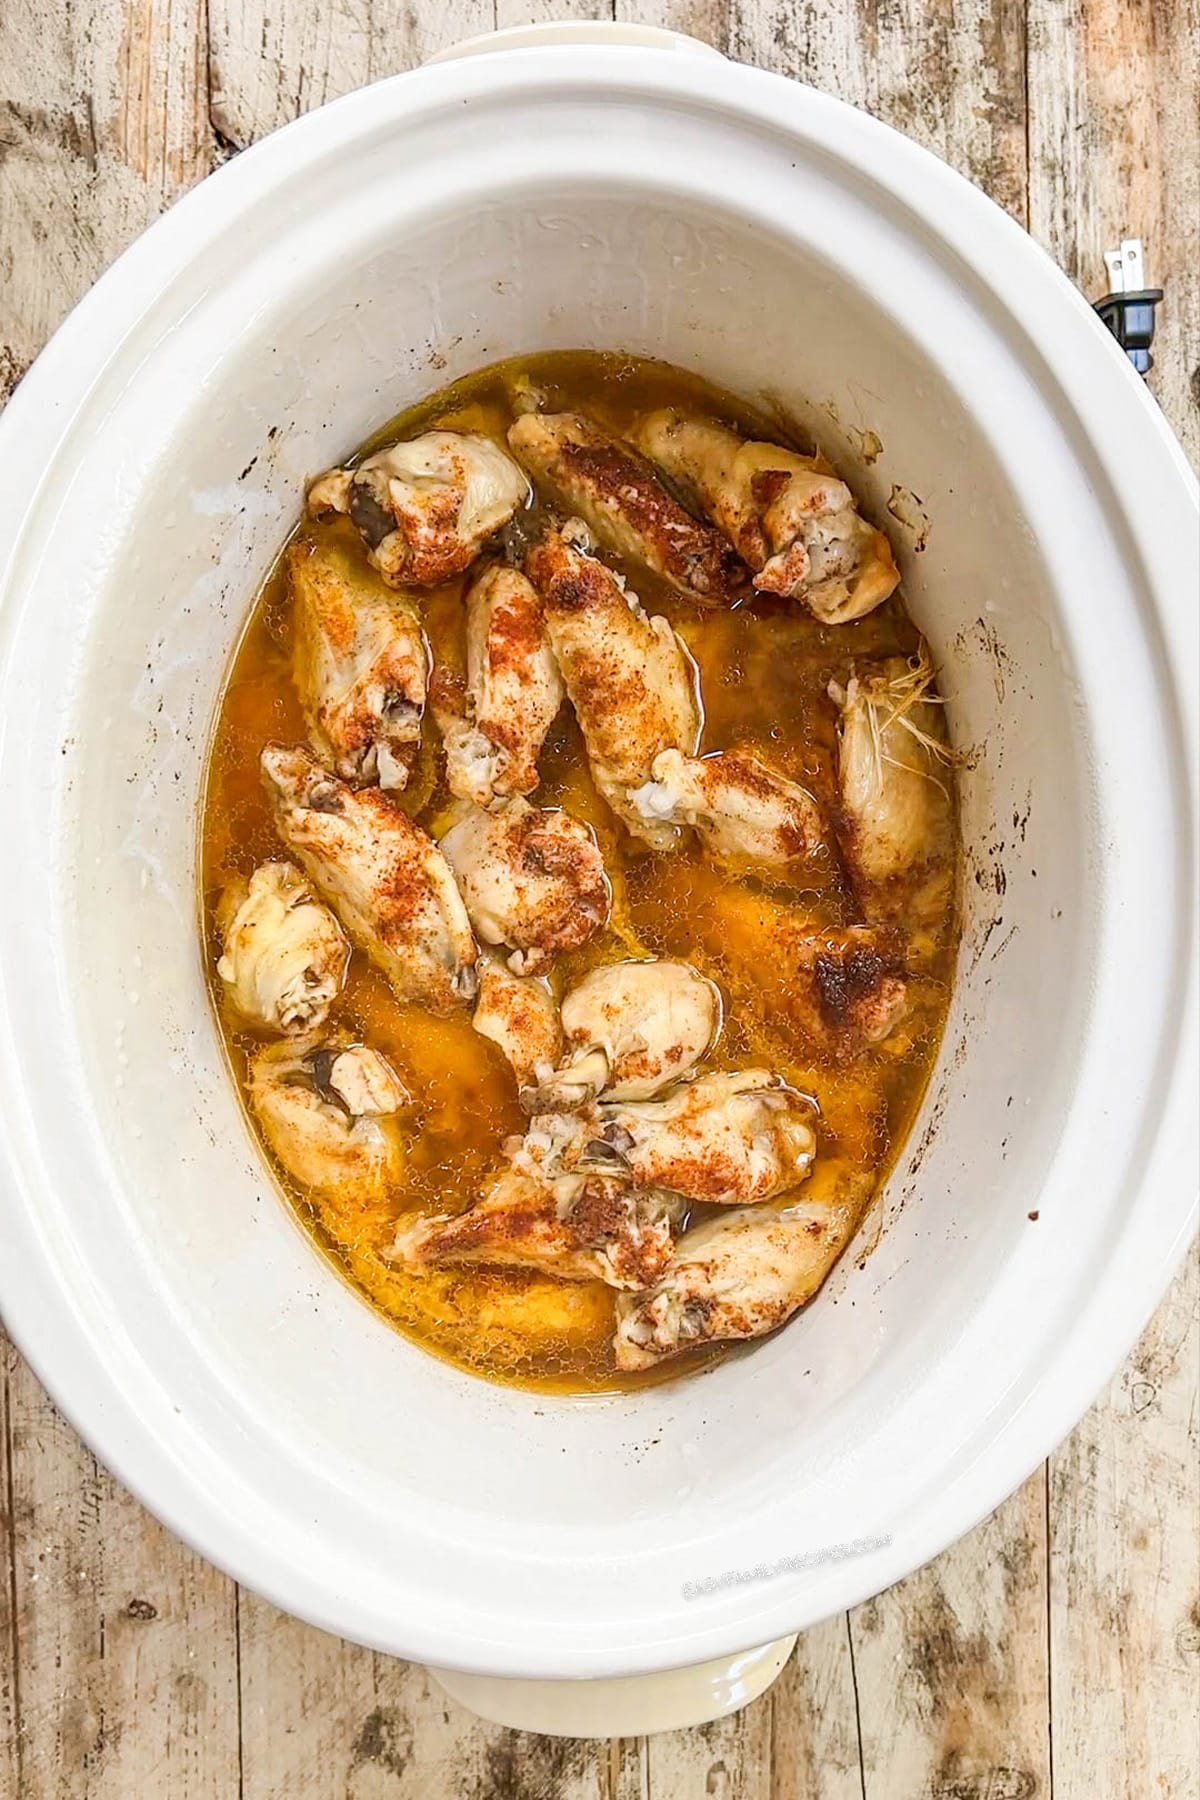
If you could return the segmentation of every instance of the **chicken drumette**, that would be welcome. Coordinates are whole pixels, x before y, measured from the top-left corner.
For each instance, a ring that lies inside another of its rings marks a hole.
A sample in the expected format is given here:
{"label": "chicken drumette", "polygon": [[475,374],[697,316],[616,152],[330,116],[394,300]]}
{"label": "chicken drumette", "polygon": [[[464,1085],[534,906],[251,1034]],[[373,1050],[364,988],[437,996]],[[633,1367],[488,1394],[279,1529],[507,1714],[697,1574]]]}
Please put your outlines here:
{"label": "chicken drumette", "polygon": [[805,789],[779,774],[746,749],[722,751],[702,757],[687,756],[671,748],[655,758],[651,772],[652,779],[630,794],[630,802],[645,819],[695,828],[707,852],[717,860],[764,873],[780,873],[798,865],[830,862],[823,821],[815,801]]}
{"label": "chicken drumette", "polygon": [[746,441],[730,428],[668,409],[648,415],[636,433],[638,445],[723,532],[753,572],[756,588],[803,600],[819,620],[835,625],[862,616],[887,599],[900,581],[887,537],[861,518],[849,488],[815,457],[804,456],[769,443]]}
{"label": "chicken drumette", "polygon": [[301,1186],[364,1204],[379,1201],[403,1171],[403,1153],[396,1115],[409,1104],[409,1096],[386,1061],[374,1051],[341,1035],[315,1044],[283,1043],[256,1052],[249,1064],[249,1098],[270,1145],[283,1167]]}
{"label": "chicken drumette", "polygon": [[309,490],[308,505],[315,517],[332,511],[348,515],[366,544],[370,558],[390,586],[435,585],[464,572],[484,545],[528,498],[528,482],[517,464],[491,439],[475,434],[433,430],[374,454],[354,469],[337,468],[320,477]]}
{"label": "chicken drumette", "polygon": [[335,909],[350,936],[380,968],[398,996],[442,1015],[474,997],[476,948],[465,907],[445,858],[426,833],[377,787],[354,790],[326,771],[306,749],[267,745],[260,760],[279,835]]}
{"label": "chicken drumette", "polygon": [[655,758],[669,747],[691,754],[696,747],[700,723],[694,669],[685,647],[664,617],[647,617],[637,600],[602,562],[577,548],[564,532],[546,528],[526,552],[525,569],[542,598],[549,637],[582,731],[591,771],[601,793],[632,833],[654,848],[669,849],[679,841],[679,827],[660,821],[648,821],[632,802],[632,793],[649,779]]}
{"label": "chicken drumette", "polygon": [[317,900],[307,880],[288,862],[268,862],[256,868],[248,882],[238,880],[224,893],[218,912],[224,951],[216,967],[234,1007],[249,1022],[289,1035],[306,1032],[322,1024],[343,986],[351,950],[334,915]]}
{"label": "chicken drumette", "polygon": [[951,804],[944,733],[938,705],[929,696],[935,674],[924,648],[912,661],[892,657],[851,675],[844,688],[832,683],[830,693],[841,709],[838,767],[845,823],[843,842],[845,856],[861,885],[872,886],[903,876],[946,854],[951,824]]}
{"label": "chicken drumette", "polygon": [[582,518],[605,548],[646,566],[688,597],[709,604],[722,604],[748,580],[747,572],[721,534],[688,513],[668,491],[651,463],[629,445],[608,437],[579,413],[525,413],[508,432],[509,445],[553,503],[567,513]]}
{"label": "chicken drumette", "polygon": [[440,839],[440,847],[456,878],[472,924],[483,943],[510,947],[509,966],[516,974],[536,974],[547,968],[556,954],[580,948],[606,923],[612,894],[596,838],[589,827],[562,809],[537,809],[520,797],[502,802],[487,812],[464,801],[459,818]]}
{"label": "chicken drumette", "polygon": [[549,987],[538,978],[513,974],[499,957],[484,951],[478,961],[479,986],[473,1020],[474,1030],[497,1045],[510,1065],[521,1090],[551,1074],[562,1052],[562,1033],[558,1009]]}
{"label": "chicken drumette", "polygon": [[661,1098],[645,1101],[603,1102],[577,1113],[536,1115],[519,1145],[512,1146],[513,1165],[527,1172],[607,1170],[641,1187],[662,1188],[692,1200],[722,1205],[749,1204],[778,1196],[804,1179],[815,1155],[814,1103],[765,1070],[710,1073],[680,1084]]}
{"label": "chicken drumette", "polygon": [[466,599],[466,679],[446,668],[436,671],[431,694],[433,709],[444,740],[449,785],[455,796],[485,806],[496,798],[530,794],[538,783],[537,761],[546,733],[560,706],[564,689],[545,631],[539,599],[529,580],[515,569],[494,563],[472,584]]}
{"label": "chicken drumette", "polygon": [[390,1253],[392,1258],[414,1269],[446,1263],[478,1263],[535,1268],[564,1281],[600,1280],[618,1289],[638,1290],[654,1282],[666,1266],[672,1248],[672,1228],[682,1215],[682,1204],[671,1195],[635,1190],[626,1182],[599,1174],[569,1174],[548,1181],[507,1169],[494,1178],[479,1200],[465,1212],[448,1220],[420,1219],[401,1222]]}
{"label": "chicken drumette", "polygon": [[824,1205],[799,1203],[784,1209],[742,1207],[685,1231],[661,1277],[644,1292],[619,1296],[616,1303],[617,1326],[614,1341],[617,1367],[629,1371],[647,1369],[669,1355],[704,1343],[759,1337],[775,1329],[814,1296],[848,1239],[851,1221],[842,1211]]}
{"label": "chicken drumette", "polygon": [[429,660],[417,608],[409,596],[393,592],[361,558],[329,531],[319,537],[300,540],[288,551],[288,566],[294,599],[294,675],[311,741],[319,756],[345,781],[378,783],[394,790],[405,787],[419,747]]}
{"label": "chicken drumette", "polygon": [[721,1026],[721,997],[715,985],[686,963],[667,959],[606,964],[586,975],[562,1000],[561,1018],[566,1054],[559,1067],[522,1092],[522,1103],[532,1112],[574,1111],[600,1095],[613,1100],[642,1100],[690,1072],[714,1044]]}

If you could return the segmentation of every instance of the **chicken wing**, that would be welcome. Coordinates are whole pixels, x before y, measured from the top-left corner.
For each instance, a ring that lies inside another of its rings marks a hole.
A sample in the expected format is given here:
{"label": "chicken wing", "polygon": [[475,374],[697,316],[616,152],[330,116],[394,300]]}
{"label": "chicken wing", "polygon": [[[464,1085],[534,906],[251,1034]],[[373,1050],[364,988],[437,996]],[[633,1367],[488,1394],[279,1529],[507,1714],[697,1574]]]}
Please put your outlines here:
{"label": "chicken wing", "polygon": [[269,1144],[284,1169],[302,1187],[363,1203],[379,1201],[403,1171],[403,1152],[395,1116],[409,1104],[409,1096],[386,1061],[374,1051],[340,1035],[318,1043],[278,1043],[256,1053],[249,1063],[249,1099]]}
{"label": "chicken wing", "polygon": [[478,963],[479,987],[473,1019],[474,1029],[499,1047],[512,1068],[520,1089],[551,1074],[562,1052],[562,1033],[557,1005],[547,985],[536,977],[514,975],[500,958],[486,952],[481,954]]}
{"label": "chicken wing", "polygon": [[288,568],[295,601],[293,671],[311,741],[318,754],[344,781],[377,782],[384,788],[402,789],[406,784],[419,748],[429,661],[418,612],[409,595],[394,594],[376,574],[330,535],[294,542],[288,553]]}
{"label": "chicken wing", "polygon": [[798,1184],[808,1172],[816,1147],[814,1103],[764,1070],[706,1074],[675,1087],[662,1098],[638,1102],[602,1102],[583,1113],[535,1117],[514,1157],[516,1166],[607,1170],[632,1181],[635,1186],[663,1188],[692,1200],[722,1205],[747,1204],[769,1199]]}
{"label": "chicken wing", "polygon": [[248,882],[236,881],[224,894],[217,914],[224,947],[217,968],[233,1006],[247,1021],[287,1035],[307,1032],[323,1024],[344,983],[351,949],[333,914],[317,900],[307,880],[288,862],[268,862],[256,868]]}
{"label": "chicken wing", "polygon": [[335,909],[350,937],[380,968],[399,998],[443,1015],[474,996],[476,948],[467,913],[445,858],[425,833],[378,787],[354,790],[327,772],[305,748],[268,745],[260,757],[263,776],[279,835]]}
{"label": "chicken wing", "polygon": [[815,457],[804,456],[769,443],[746,441],[729,428],[667,410],[647,415],[636,434],[638,445],[723,532],[754,573],[754,585],[762,590],[802,599],[819,620],[835,625],[863,616],[887,599],[900,582],[888,538],[861,518],[850,490]]}
{"label": "chicken wing", "polygon": [[508,431],[509,446],[556,506],[583,519],[603,546],[622,557],[642,563],[688,597],[710,605],[725,603],[748,579],[748,573],[719,532],[691,516],[666,489],[653,465],[629,445],[608,437],[579,413],[524,413]]}
{"label": "chicken wing", "polygon": [[475,1205],[448,1221],[425,1218],[402,1222],[390,1252],[391,1258],[415,1269],[445,1263],[471,1262],[537,1268],[564,1281],[600,1280],[617,1289],[641,1289],[657,1279],[671,1257],[672,1229],[683,1213],[676,1198],[650,1191],[635,1192],[626,1182],[603,1175],[570,1174],[547,1182],[508,1169],[496,1177]]}
{"label": "chicken wing", "polygon": [[651,771],[652,779],[631,793],[630,802],[645,819],[695,828],[709,854],[718,860],[762,872],[781,872],[802,863],[830,862],[824,827],[816,802],[805,789],[776,772],[747,750],[725,750],[703,757],[690,757],[670,748],[655,758]]}
{"label": "chicken wing", "polygon": [[935,673],[924,649],[915,659],[890,658],[851,676],[844,689],[833,683],[829,691],[841,709],[838,767],[845,823],[843,846],[847,860],[860,881],[875,885],[906,874],[945,854],[952,823],[947,751],[938,706],[929,696]]}
{"label": "chicken wing", "polygon": [[687,963],[666,959],[607,964],[586,975],[562,1000],[561,1018],[567,1053],[557,1070],[541,1078],[537,1087],[522,1089],[522,1103],[532,1112],[574,1111],[600,1095],[613,1100],[643,1100],[690,1072],[715,1043],[721,1026],[722,1006],[719,989]]}
{"label": "chicken wing", "polygon": [[676,1352],[705,1343],[762,1336],[778,1327],[814,1296],[846,1243],[851,1230],[846,1216],[824,1205],[800,1203],[785,1209],[746,1207],[716,1217],[685,1232],[662,1276],[645,1292],[618,1296],[616,1306],[615,1358],[618,1368],[629,1371],[645,1369]]}
{"label": "chicken wing", "polygon": [[473,926],[484,944],[510,946],[509,967],[517,974],[536,974],[547,969],[555,954],[581,948],[605,925],[609,912],[612,892],[592,829],[562,809],[537,809],[518,796],[487,811],[463,802],[460,816],[440,840],[440,847],[455,876]]}
{"label": "chicken wing", "polygon": [[491,439],[476,434],[434,430],[374,454],[354,469],[337,468],[320,477],[308,491],[308,507],[315,517],[331,511],[348,515],[363,539],[371,559],[389,585],[436,585],[465,571],[487,541],[528,498],[528,482],[517,464]]}
{"label": "chicken wing", "polygon": [[562,702],[564,687],[544,629],[540,602],[530,582],[518,570],[494,563],[474,582],[466,598],[467,640],[466,682],[447,668],[437,670],[430,698],[445,745],[448,783],[454,795],[484,807],[496,798],[530,794],[538,784],[537,761],[545,736]]}
{"label": "chicken wing", "polygon": [[529,546],[524,569],[542,597],[550,641],[581,728],[592,773],[601,794],[634,835],[656,849],[671,849],[679,842],[680,828],[660,821],[647,821],[631,801],[631,792],[649,780],[655,757],[670,747],[690,754],[696,749],[700,720],[694,668],[688,653],[664,617],[647,617],[636,598],[602,562],[576,548],[563,532],[548,528]]}

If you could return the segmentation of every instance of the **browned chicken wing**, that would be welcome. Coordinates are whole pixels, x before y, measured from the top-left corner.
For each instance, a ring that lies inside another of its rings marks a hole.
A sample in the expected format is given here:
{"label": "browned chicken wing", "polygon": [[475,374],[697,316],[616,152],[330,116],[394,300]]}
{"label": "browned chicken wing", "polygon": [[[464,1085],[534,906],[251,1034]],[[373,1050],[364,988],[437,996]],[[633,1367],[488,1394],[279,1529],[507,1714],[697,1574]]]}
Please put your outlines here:
{"label": "browned chicken wing", "polygon": [[282,1043],[257,1052],[249,1061],[250,1102],[270,1145],[285,1170],[304,1187],[365,1203],[378,1201],[403,1172],[403,1154],[395,1116],[409,1104],[409,1096],[386,1061],[374,1051],[340,1035],[315,1044]]}
{"label": "browned chicken wing", "polygon": [[334,915],[317,900],[308,881],[288,862],[268,862],[257,867],[248,881],[235,881],[223,896],[218,912],[224,949],[217,968],[233,1006],[247,1021],[287,1035],[307,1032],[322,1024],[344,984],[351,949]]}
{"label": "browned chicken wing", "polygon": [[522,1102],[530,1112],[573,1111],[600,1095],[611,1100],[643,1100],[691,1071],[717,1040],[723,1011],[718,988],[688,964],[667,958],[606,964],[586,975],[564,998],[560,1015],[567,1053],[558,1068],[542,1077],[537,1086],[522,1090]]}
{"label": "browned chicken wing", "polygon": [[705,1343],[762,1336],[781,1325],[816,1293],[849,1237],[850,1222],[844,1213],[824,1205],[799,1203],[784,1209],[743,1207],[686,1230],[663,1274],[647,1291],[617,1297],[615,1355],[618,1369],[642,1370],[679,1351]]}
{"label": "browned chicken wing", "polygon": [[261,755],[262,774],[280,836],[334,908],[350,936],[380,968],[399,997],[443,1015],[474,996],[476,948],[467,913],[447,863],[434,842],[379,788],[352,789],[325,770],[306,749],[268,745]]}
{"label": "browned chicken wing", "polygon": [[746,441],[729,428],[668,409],[647,416],[637,434],[638,445],[722,531],[753,572],[756,588],[803,600],[818,619],[836,625],[862,616],[886,600],[900,582],[888,538],[861,518],[849,488],[815,457],[804,456],[769,443]]}
{"label": "browned chicken wing", "polygon": [[652,464],[630,445],[610,438],[579,413],[527,413],[516,421],[507,434],[510,447],[552,502],[566,513],[582,518],[604,547],[625,558],[642,563],[690,598],[709,604],[722,604],[749,580],[747,572],[719,531],[691,516],[668,491]]}
{"label": "browned chicken wing", "polygon": [[390,586],[435,585],[462,573],[529,495],[524,473],[494,441],[476,434],[434,430],[374,454],[355,469],[334,469],[319,478],[308,491],[308,506],[315,517],[331,511],[348,515],[364,540],[371,560]]}
{"label": "browned chicken wing", "polygon": [[478,961],[479,985],[473,1021],[475,1030],[498,1046],[508,1061],[521,1089],[551,1074],[562,1052],[562,1033],[558,1008],[548,985],[541,979],[513,974],[499,957],[484,951]]}
{"label": "browned chicken wing", "polygon": [[321,759],[346,781],[377,782],[384,788],[403,789],[419,748],[426,693],[428,654],[417,609],[409,596],[393,592],[361,558],[329,534],[293,544],[288,553],[288,565],[295,602],[293,671],[311,741]]}
{"label": "browned chicken wing", "polygon": [[430,698],[445,745],[448,783],[454,796],[485,806],[496,798],[530,794],[538,784],[537,761],[545,736],[562,702],[564,687],[545,632],[540,601],[529,580],[517,570],[494,563],[474,582],[467,595],[466,680],[446,668],[436,673]]}
{"label": "browned chicken wing", "polygon": [[458,819],[440,839],[440,847],[453,871],[475,931],[484,943],[510,947],[509,966],[516,974],[536,974],[548,967],[556,954],[581,948],[602,928],[608,917],[612,894],[599,848],[591,828],[561,809],[537,809],[519,796],[485,811],[464,801]]}
{"label": "browned chicken wing", "polygon": [[536,1268],[563,1281],[600,1280],[617,1289],[641,1289],[655,1280],[666,1265],[672,1248],[672,1229],[683,1209],[673,1197],[648,1191],[635,1192],[627,1183],[602,1175],[570,1174],[547,1182],[508,1169],[496,1177],[476,1204],[455,1218],[406,1220],[401,1224],[389,1255],[410,1268],[465,1262]]}
{"label": "browned chicken wing", "polygon": [[528,1173],[554,1174],[562,1170],[607,1170],[642,1187],[662,1188],[692,1200],[724,1205],[747,1204],[772,1198],[802,1181],[811,1165],[816,1148],[814,1103],[764,1070],[706,1074],[675,1087],[661,1098],[639,1102],[604,1102],[577,1113],[535,1115],[523,1139],[510,1147],[514,1166]]}
{"label": "browned chicken wing", "polygon": [[547,528],[529,548],[524,567],[542,598],[550,641],[582,730],[591,771],[601,794],[633,834],[656,849],[669,849],[679,841],[679,827],[646,819],[632,802],[632,792],[649,780],[654,760],[664,749],[675,748],[689,754],[696,748],[700,722],[694,668],[683,644],[663,617],[647,617],[637,600],[602,562],[578,549],[561,531]]}
{"label": "browned chicken wing", "polygon": [[629,800],[645,819],[695,828],[708,853],[717,860],[764,873],[779,873],[804,862],[829,861],[824,823],[815,801],[804,788],[780,775],[748,750],[735,749],[693,758],[671,748],[655,758],[651,772],[652,779],[632,793]]}

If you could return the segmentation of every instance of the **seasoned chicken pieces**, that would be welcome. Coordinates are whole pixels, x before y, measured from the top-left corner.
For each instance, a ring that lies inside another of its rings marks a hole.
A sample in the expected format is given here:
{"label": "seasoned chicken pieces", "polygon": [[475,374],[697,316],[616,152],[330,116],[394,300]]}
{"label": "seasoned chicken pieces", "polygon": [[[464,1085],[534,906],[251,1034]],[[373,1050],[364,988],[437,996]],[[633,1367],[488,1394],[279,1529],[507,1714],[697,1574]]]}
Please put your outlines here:
{"label": "seasoned chicken pieces", "polygon": [[379,1200],[402,1172],[402,1148],[394,1116],[409,1104],[409,1096],[386,1061],[373,1050],[340,1036],[318,1044],[276,1044],[253,1055],[249,1067],[250,1102],[271,1147],[286,1171],[301,1185],[363,1203]]}
{"label": "seasoned chicken pieces", "polygon": [[538,809],[516,797],[486,812],[465,802],[457,820],[440,840],[440,848],[455,875],[473,927],[485,944],[510,946],[509,966],[516,974],[536,974],[548,967],[555,954],[580,948],[606,923],[612,893],[592,829],[561,809]]}
{"label": "seasoned chicken pieces", "polygon": [[583,1106],[599,1095],[616,1100],[642,1100],[690,1072],[715,1043],[721,1024],[721,998],[716,986],[685,962],[662,959],[607,964],[589,973],[565,996],[560,1013],[567,1053],[560,1067],[521,1094],[527,1110],[538,1112],[569,1111]]}
{"label": "seasoned chicken pieces", "polygon": [[845,821],[843,849],[857,877],[869,884],[888,882],[945,853],[951,824],[950,790],[943,770],[948,760],[938,706],[927,697],[935,673],[924,650],[913,662],[893,657],[851,676],[844,689],[831,683],[831,694],[842,710],[838,765]]}
{"label": "seasoned chicken pieces", "polygon": [[409,596],[392,593],[383,581],[329,534],[317,541],[304,539],[291,545],[287,560],[294,600],[294,675],[311,741],[319,756],[342,779],[355,782],[377,781],[384,788],[403,789],[419,748],[428,670],[428,655],[417,610]]}
{"label": "seasoned chicken pieces", "polygon": [[466,597],[466,681],[446,668],[435,673],[431,699],[444,742],[449,786],[455,796],[485,807],[495,798],[530,794],[538,783],[537,758],[565,691],[545,632],[539,599],[529,580],[516,570],[494,563],[474,582]]}
{"label": "seasoned chicken pieces", "polygon": [[816,1148],[814,1103],[764,1070],[706,1074],[676,1087],[660,1099],[637,1102],[603,1102],[581,1114],[539,1116],[533,1120],[514,1159],[517,1166],[575,1169],[605,1169],[631,1180],[635,1186],[663,1188],[687,1198],[719,1205],[746,1204],[770,1199],[796,1185],[808,1173]]}
{"label": "seasoned chicken pieces", "polygon": [[509,1062],[520,1089],[552,1072],[561,1054],[562,1038],[558,1009],[549,988],[538,978],[514,975],[498,957],[484,952],[478,962],[479,985],[473,1021],[474,1029],[497,1045]]}
{"label": "seasoned chicken pieces", "polygon": [[815,459],[769,443],[746,441],[729,428],[668,409],[647,416],[636,435],[639,446],[720,529],[753,571],[756,588],[803,600],[822,623],[839,624],[865,615],[888,598],[900,581],[887,537],[860,517],[849,488]]}
{"label": "seasoned chicken pieces", "polygon": [[759,1337],[775,1329],[813,1297],[848,1239],[847,1222],[838,1212],[820,1204],[794,1204],[784,1211],[752,1207],[736,1210],[685,1231],[665,1272],[647,1292],[619,1296],[616,1305],[617,1327],[614,1342],[617,1367],[628,1371],[644,1369],[677,1352],[706,1342]]}
{"label": "seasoned chicken pieces", "polygon": [[308,882],[289,862],[268,862],[255,869],[248,883],[238,881],[224,894],[218,913],[224,951],[216,967],[234,1007],[248,1021],[285,1034],[304,1033],[322,1024],[345,982],[350,947],[333,914],[316,899]]}
{"label": "seasoned chicken pieces", "polygon": [[685,648],[664,617],[647,617],[634,596],[626,592],[616,575],[597,559],[580,551],[560,531],[548,529],[528,548],[524,569],[541,596],[551,644],[582,730],[591,771],[601,794],[633,834],[655,849],[670,849],[679,841],[679,827],[645,819],[631,800],[632,791],[649,780],[655,757],[671,747],[690,755],[696,748],[700,724],[693,666]]}
{"label": "seasoned chicken pieces", "polygon": [[262,773],[279,834],[335,909],[352,940],[378,965],[399,997],[443,1015],[474,996],[476,948],[467,913],[447,863],[435,844],[388,795],[376,788],[352,789],[327,772],[306,749],[267,745],[261,756]]}
{"label": "seasoned chicken pieces", "polygon": [[654,759],[651,780],[630,794],[631,803],[645,819],[693,827],[713,858],[763,872],[779,872],[812,859],[829,860],[822,819],[815,801],[806,790],[776,772],[747,750],[725,750],[703,757],[688,757],[671,748]]}
{"label": "seasoned chicken pieces", "polygon": [[464,572],[486,542],[526,500],[529,486],[521,470],[492,439],[474,434],[435,429],[370,456],[354,470],[335,469],[320,477],[309,490],[308,505],[315,517],[331,511],[348,515],[366,544],[370,558],[390,586],[435,585]]}
{"label": "seasoned chicken pieces", "polygon": [[583,519],[604,547],[621,556],[644,564],[690,598],[709,604],[722,604],[747,581],[747,572],[720,533],[692,517],[667,490],[651,463],[629,445],[608,437],[579,413],[524,413],[507,432],[510,447],[556,506]]}
{"label": "seasoned chicken pieces", "polygon": [[433,1264],[471,1262],[537,1268],[567,1282],[597,1279],[619,1289],[640,1289],[657,1279],[671,1254],[673,1226],[683,1209],[670,1195],[633,1191],[626,1183],[601,1175],[570,1174],[547,1182],[508,1169],[497,1176],[474,1206],[450,1220],[421,1219],[402,1222],[389,1255],[413,1269]]}

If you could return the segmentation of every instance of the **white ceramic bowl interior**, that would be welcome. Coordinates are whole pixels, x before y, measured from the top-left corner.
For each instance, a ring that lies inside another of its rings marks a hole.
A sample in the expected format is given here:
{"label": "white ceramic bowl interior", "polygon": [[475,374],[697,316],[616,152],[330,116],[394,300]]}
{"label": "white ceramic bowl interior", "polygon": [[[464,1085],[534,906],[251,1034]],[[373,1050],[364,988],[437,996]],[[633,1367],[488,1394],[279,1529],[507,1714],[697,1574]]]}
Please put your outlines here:
{"label": "white ceramic bowl interior", "polygon": [[[833,101],[746,70],[618,51],[527,53],[425,71],[352,97],[237,160],[170,215],[106,279],[29,378],[0,434],[4,489],[20,501],[6,531],[0,784],[6,868],[0,890],[6,1311],[22,1343],[100,1451],[177,1530],[284,1605],[350,1636],[442,1664],[510,1674],[587,1674],[665,1667],[767,1640],[880,1587],[947,1543],[1014,1485],[1075,1418],[1149,1310],[1184,1239],[1192,1176],[1171,1074],[1187,995],[1190,834],[1179,651],[1190,498],[1181,463],[1137,382],[1083,306],[1016,228],[931,158]],[[965,931],[959,981],[935,1083],[886,1195],[878,1244],[783,1334],[702,1377],[627,1397],[578,1401],[505,1391],[445,1367],[390,1329],[321,1261],[278,1197],[242,1119],[207,1004],[197,929],[197,808],[213,710],[253,593],[295,519],[304,481],[431,387],[521,349],[614,347],[665,357],[802,418],[893,533],[912,611],[934,646],[964,767]],[[684,1599],[684,1584],[873,1536],[875,1552]],[[1123,479],[1108,428],[1132,449]]]}

